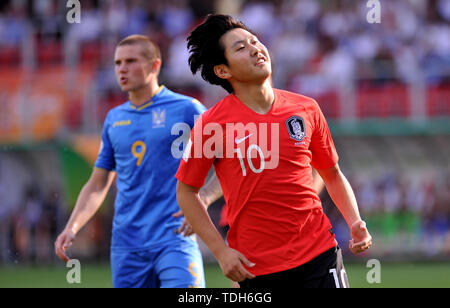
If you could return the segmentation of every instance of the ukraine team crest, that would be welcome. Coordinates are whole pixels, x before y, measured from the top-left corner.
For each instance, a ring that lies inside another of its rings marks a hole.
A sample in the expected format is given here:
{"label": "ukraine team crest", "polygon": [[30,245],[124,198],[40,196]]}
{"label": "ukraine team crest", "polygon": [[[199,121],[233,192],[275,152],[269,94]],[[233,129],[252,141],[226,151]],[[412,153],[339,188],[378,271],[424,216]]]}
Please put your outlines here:
{"label": "ukraine team crest", "polygon": [[158,108],[158,109],[152,111],[153,113],[152,127],[155,128],[161,128],[165,127],[166,119],[166,114],[165,109],[162,110]]}
{"label": "ukraine team crest", "polygon": [[291,138],[298,141],[302,141],[305,138],[306,134],[306,129],[304,119],[298,116],[291,116],[286,122],[287,129]]}

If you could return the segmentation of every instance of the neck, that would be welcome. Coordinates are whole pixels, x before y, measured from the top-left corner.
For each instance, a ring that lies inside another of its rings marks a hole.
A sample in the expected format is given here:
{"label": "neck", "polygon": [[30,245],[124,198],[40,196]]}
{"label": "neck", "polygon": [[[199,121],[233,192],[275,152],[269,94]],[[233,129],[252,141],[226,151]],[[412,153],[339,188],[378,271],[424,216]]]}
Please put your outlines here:
{"label": "neck", "polygon": [[237,98],[256,113],[263,114],[267,113],[271,108],[273,104],[275,97],[274,92],[269,79],[267,79],[263,84],[255,85],[250,85],[246,84],[241,87],[238,85],[232,85],[235,91],[234,93]]}
{"label": "neck", "polygon": [[157,93],[160,87],[158,83],[156,82],[142,88],[128,92],[130,102],[135,106],[139,106],[143,105],[151,100],[153,96]]}

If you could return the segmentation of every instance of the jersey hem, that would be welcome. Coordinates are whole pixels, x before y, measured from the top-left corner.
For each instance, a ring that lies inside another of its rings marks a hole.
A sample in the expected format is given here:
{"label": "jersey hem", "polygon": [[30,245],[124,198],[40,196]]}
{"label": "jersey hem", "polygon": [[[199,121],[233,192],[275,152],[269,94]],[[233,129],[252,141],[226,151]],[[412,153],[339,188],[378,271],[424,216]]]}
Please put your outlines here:
{"label": "jersey hem", "polygon": [[185,239],[175,238],[176,239],[156,243],[148,245],[142,246],[133,247],[117,246],[112,246],[111,245],[110,250],[114,252],[136,252],[146,250],[151,250],[155,248],[158,248],[165,245],[184,244],[192,245],[194,246],[198,246],[195,238],[190,239],[188,238]]}
{"label": "jersey hem", "polygon": [[294,262],[286,264],[282,266],[272,267],[263,269],[259,271],[257,271],[253,272],[251,268],[247,268],[250,272],[256,276],[266,275],[280,272],[290,270],[305,264],[309,262],[320,255],[321,254],[330,249],[338,246],[338,244],[335,239],[333,244],[328,245],[323,247],[326,247],[310,259],[304,261],[298,262]]}

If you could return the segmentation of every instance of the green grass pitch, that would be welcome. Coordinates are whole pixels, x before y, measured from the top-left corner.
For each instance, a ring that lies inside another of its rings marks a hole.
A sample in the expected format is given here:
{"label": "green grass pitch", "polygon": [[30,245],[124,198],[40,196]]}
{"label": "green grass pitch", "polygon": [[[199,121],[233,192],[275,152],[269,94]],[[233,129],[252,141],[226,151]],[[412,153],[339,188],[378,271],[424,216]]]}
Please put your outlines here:
{"label": "green grass pitch", "polygon": [[[381,283],[368,284],[366,276],[370,268],[366,268],[365,264],[350,263],[346,265],[346,271],[349,279],[350,287],[357,288],[420,288],[425,287],[450,288],[450,262],[446,263],[389,263],[381,264]],[[66,275],[70,269],[63,266],[39,267],[20,266],[0,267],[0,288],[78,288],[108,288],[112,287],[110,272],[108,264],[95,265],[85,265],[81,264],[81,284],[69,284],[66,280]],[[209,264],[205,266],[205,272],[207,287],[212,288],[227,288],[231,286],[230,282],[223,276],[219,267],[214,264]]]}

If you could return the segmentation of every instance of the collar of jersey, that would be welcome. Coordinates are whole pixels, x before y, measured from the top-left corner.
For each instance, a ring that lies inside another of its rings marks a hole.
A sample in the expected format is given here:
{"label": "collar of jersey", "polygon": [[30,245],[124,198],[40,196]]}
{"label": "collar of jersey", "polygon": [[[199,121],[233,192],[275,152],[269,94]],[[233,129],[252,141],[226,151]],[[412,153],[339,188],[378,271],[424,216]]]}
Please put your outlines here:
{"label": "collar of jersey", "polygon": [[130,101],[130,108],[134,109],[135,110],[140,111],[152,105],[153,103],[153,99],[166,87],[163,85],[161,85],[154,95],[152,97],[149,102],[146,103],[140,106],[137,106],[133,105]]}

